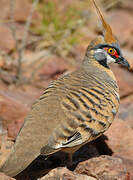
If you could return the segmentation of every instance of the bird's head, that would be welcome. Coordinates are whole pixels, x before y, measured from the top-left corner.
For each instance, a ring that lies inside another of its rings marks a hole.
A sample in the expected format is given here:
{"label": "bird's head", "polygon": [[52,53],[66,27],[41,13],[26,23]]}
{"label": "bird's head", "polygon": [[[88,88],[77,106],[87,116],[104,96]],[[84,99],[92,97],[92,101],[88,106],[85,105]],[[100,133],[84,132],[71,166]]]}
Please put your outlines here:
{"label": "bird's head", "polygon": [[100,63],[102,65],[108,68],[110,67],[108,65],[111,63],[117,63],[127,67],[129,70],[130,66],[127,60],[123,57],[119,44],[117,40],[113,35],[112,30],[110,26],[105,20],[105,19],[100,11],[100,10],[97,5],[96,6],[95,0],[92,0],[93,3],[96,9],[102,23],[104,31],[103,34],[103,36],[99,36],[91,42],[89,46],[88,47],[86,54],[88,56],[93,56],[93,60],[94,59]]}

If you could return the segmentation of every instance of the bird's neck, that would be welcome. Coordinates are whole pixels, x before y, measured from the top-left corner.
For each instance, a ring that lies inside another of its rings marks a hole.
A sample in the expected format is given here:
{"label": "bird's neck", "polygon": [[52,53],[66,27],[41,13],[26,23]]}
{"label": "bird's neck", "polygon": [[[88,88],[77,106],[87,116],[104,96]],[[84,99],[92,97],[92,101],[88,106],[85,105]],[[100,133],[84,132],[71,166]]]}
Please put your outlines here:
{"label": "bird's neck", "polygon": [[86,73],[87,75],[88,73],[88,77],[91,76],[93,77],[94,81],[99,82],[100,85],[101,81],[102,83],[103,81],[106,86],[108,90],[113,90],[111,91],[117,94],[119,94],[119,90],[116,79],[112,71],[111,70],[111,69],[105,67],[100,64],[96,61],[95,62],[93,58],[92,62],[89,58],[89,60],[84,59],[83,64],[82,66]]}
{"label": "bird's neck", "polygon": [[107,74],[112,80],[116,81],[116,79],[114,75],[114,74],[111,69],[106,67],[102,65],[98,62],[93,59],[93,61],[90,57],[88,60],[88,57],[85,57],[83,63],[84,64],[82,64],[86,71],[92,71],[93,70],[95,74],[95,70],[102,73],[103,72]]}

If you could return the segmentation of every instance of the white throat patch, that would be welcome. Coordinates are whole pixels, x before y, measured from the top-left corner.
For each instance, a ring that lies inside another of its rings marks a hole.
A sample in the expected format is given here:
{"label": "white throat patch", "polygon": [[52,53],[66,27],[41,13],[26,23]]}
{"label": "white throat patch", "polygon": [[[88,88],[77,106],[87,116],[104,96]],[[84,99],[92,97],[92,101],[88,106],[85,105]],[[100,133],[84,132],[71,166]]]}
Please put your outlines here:
{"label": "white throat patch", "polygon": [[115,63],[115,59],[113,58],[108,54],[107,55],[107,64],[114,63]]}

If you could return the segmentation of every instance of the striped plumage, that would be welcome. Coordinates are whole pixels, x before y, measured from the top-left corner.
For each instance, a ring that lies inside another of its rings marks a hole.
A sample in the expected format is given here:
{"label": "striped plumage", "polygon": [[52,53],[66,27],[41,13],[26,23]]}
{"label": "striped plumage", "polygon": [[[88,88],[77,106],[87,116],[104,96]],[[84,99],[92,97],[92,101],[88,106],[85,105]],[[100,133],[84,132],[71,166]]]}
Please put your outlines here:
{"label": "striped plumage", "polygon": [[95,6],[101,19],[105,32],[104,36],[99,36],[91,42],[87,49],[85,57],[81,66],[78,70],[64,76],[57,80],[53,81],[40,97],[34,104],[23,125],[18,135],[15,143],[6,161],[0,165],[0,170],[13,177],[26,168],[40,153],[44,155],[49,155],[61,150],[71,154],[87,143],[97,138],[109,128],[118,110],[119,104],[119,91],[115,77],[109,67],[109,64],[112,62],[124,65],[124,66],[129,67],[128,62],[123,57],[119,45],[114,37],[113,37],[111,28],[105,21],[100,11],[93,0]]}
{"label": "striped plumage", "polygon": [[[88,58],[86,54],[83,63],[80,69],[76,71],[66,75],[57,80],[53,81],[40,97],[34,104],[31,111],[27,117],[23,126],[16,140],[16,142],[9,157],[0,170],[11,176],[13,176],[17,174],[25,168],[34,159],[38,156],[40,152],[45,155],[53,154],[55,152],[60,150],[67,152],[71,154],[81,147],[81,146],[90,141],[95,139],[103,133],[111,124],[118,109],[119,103],[119,92],[117,84],[114,76],[111,70],[103,66],[93,59],[91,55]],[[24,148],[23,150],[22,145]]]}
{"label": "striped plumage", "polygon": [[59,124],[53,132],[49,140],[48,147],[46,146],[42,149],[42,153],[46,155],[54,152],[50,148],[51,147],[54,149],[59,149],[67,151],[67,148],[79,145],[80,146],[96,138],[102,134],[111,124],[118,109],[119,102],[118,91],[118,87],[115,79],[112,72],[101,71],[101,68],[98,63],[92,66],[91,59],[87,66],[83,66],[77,71],[63,77],[52,83],[40,98],[42,100],[47,99],[53,95],[59,97],[60,104],[57,108],[61,110],[64,115]]}

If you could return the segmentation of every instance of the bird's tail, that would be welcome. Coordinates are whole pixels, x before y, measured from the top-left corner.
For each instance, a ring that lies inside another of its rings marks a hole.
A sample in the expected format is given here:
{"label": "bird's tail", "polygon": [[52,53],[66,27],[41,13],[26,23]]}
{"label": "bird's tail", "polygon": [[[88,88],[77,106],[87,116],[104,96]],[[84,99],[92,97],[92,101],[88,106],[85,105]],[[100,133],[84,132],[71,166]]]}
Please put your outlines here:
{"label": "bird's tail", "polygon": [[[0,162],[0,172],[3,172],[8,175],[12,177],[16,176],[18,174],[26,168],[39,154],[39,150],[38,146],[36,149],[35,142],[36,140],[32,137],[31,141],[30,138],[31,138],[28,131],[29,131],[29,129],[27,126],[25,129],[24,127],[18,136],[14,145],[11,150],[10,154],[9,155],[3,163],[1,159]],[[23,135],[23,134],[27,135],[26,137],[24,136]],[[31,152],[30,149],[33,149]]]}
{"label": "bird's tail", "polygon": [[[41,125],[41,121],[37,121],[38,112],[36,110],[32,110],[28,116],[27,117],[24,124],[19,133],[16,139],[16,141],[14,145],[11,150],[11,152],[4,163],[0,163],[0,172],[3,172],[8,175],[12,177],[16,176],[18,174],[26,168],[40,153],[41,146],[42,148],[46,139],[47,142],[47,138],[46,133],[43,133],[44,129],[43,131],[44,127]],[[39,140],[40,138],[41,136],[43,141]]]}

